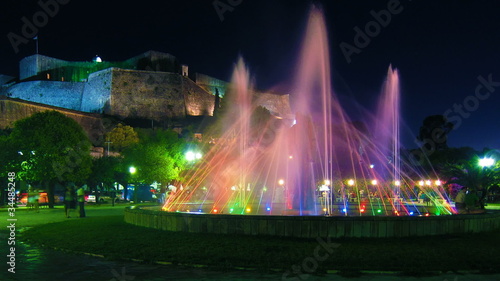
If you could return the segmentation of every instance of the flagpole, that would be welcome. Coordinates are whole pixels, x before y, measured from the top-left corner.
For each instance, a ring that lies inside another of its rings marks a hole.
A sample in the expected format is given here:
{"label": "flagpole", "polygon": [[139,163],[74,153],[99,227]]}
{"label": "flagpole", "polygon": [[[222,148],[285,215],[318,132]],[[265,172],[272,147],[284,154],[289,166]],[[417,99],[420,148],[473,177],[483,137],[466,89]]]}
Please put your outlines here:
{"label": "flagpole", "polygon": [[38,56],[39,51],[38,44],[38,35],[33,38],[36,42],[36,53]]}

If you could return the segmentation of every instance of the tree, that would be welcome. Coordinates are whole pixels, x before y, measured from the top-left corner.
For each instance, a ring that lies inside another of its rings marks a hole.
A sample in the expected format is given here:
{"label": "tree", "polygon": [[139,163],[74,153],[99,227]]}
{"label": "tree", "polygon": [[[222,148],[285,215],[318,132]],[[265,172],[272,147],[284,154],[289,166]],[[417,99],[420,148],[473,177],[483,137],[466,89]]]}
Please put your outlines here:
{"label": "tree", "polygon": [[423,125],[421,126],[418,134],[417,139],[422,142],[423,149],[430,152],[431,151],[440,150],[448,148],[447,143],[447,136],[453,128],[453,123],[449,122],[443,115],[432,115],[426,117],[423,121]]}
{"label": "tree", "polygon": [[[102,157],[93,159],[92,171],[88,178],[87,183],[91,190],[97,190],[97,186],[102,190],[115,191],[114,184],[120,177],[120,163],[121,159],[116,157],[111,157]],[[99,198],[96,198],[96,201],[99,202]],[[115,201],[112,201],[113,206]]]}
{"label": "tree", "polygon": [[455,183],[468,188],[473,191],[480,193],[480,201],[484,201],[490,187],[492,187],[497,182],[500,177],[500,164],[497,163],[494,167],[481,167],[479,164],[479,157],[475,156],[469,161],[463,161],[459,163],[447,164],[441,174],[448,178],[447,183]]}
{"label": "tree", "polygon": [[46,111],[44,112],[36,113],[29,117],[15,122],[12,132],[9,136],[9,141],[12,149],[17,153],[11,164],[21,179],[31,183],[41,183],[47,191],[49,200],[49,207],[54,208],[54,183],[72,182],[82,184],[90,173],[92,164],[90,153],[91,143],[80,125],[72,119],[56,111]]}
{"label": "tree", "polygon": [[116,127],[106,134],[106,140],[111,142],[111,147],[119,152],[121,152],[123,149],[139,142],[139,138],[137,132],[130,126],[124,125],[120,123]]}
{"label": "tree", "polygon": [[184,158],[183,151],[186,144],[183,140],[179,138],[177,133],[171,130],[156,129],[158,130],[145,129],[140,131],[139,136],[140,141],[136,144],[131,146],[123,151],[124,161],[127,165],[135,167],[137,171],[134,177],[137,182],[142,183],[150,184],[154,182],[166,183],[179,178],[181,172],[184,168],[186,162]]}

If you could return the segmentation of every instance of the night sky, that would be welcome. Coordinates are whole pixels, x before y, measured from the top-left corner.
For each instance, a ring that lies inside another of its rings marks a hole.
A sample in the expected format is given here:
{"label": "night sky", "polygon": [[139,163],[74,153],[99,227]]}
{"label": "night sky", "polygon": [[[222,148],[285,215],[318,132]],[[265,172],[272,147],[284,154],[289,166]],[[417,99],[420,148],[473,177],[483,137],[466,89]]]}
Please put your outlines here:
{"label": "night sky", "polygon": [[[449,146],[471,146],[477,149],[500,148],[500,54],[500,1],[417,1],[401,0],[397,7],[398,13],[392,14],[390,22],[380,29],[357,54],[352,54],[348,62],[341,49],[342,42],[355,46],[355,27],[362,29],[375,18],[370,11],[378,12],[398,3],[394,0],[375,1],[315,1],[324,7],[330,41],[333,88],[342,101],[348,102],[349,113],[354,121],[361,116],[352,104],[373,111],[389,65],[395,66],[400,72],[402,100],[402,116],[405,126],[402,133],[404,145],[410,148],[417,147],[413,140],[424,118],[429,115],[449,113],[448,117],[459,125],[449,136]],[[275,0],[218,0],[223,5],[236,4],[222,14],[216,11],[213,0],[153,1],[146,0],[129,3],[122,1],[60,0],[59,11],[38,29],[39,47],[40,54],[67,60],[90,61],[96,54],[109,61],[121,61],[149,50],[164,51],[175,56],[192,71],[200,72],[228,81],[234,64],[240,54],[245,58],[258,88],[264,90],[276,88],[286,89],[291,84],[311,1]],[[18,76],[18,60],[35,53],[35,43],[30,37],[28,43],[19,45],[17,54],[8,38],[10,31],[22,37],[23,16],[32,21],[34,14],[43,10],[36,1],[2,0],[0,7],[0,74]],[[479,75],[492,82],[484,87],[478,79]],[[477,98],[474,93],[479,85],[479,90]],[[462,111],[454,106],[463,105]]]}

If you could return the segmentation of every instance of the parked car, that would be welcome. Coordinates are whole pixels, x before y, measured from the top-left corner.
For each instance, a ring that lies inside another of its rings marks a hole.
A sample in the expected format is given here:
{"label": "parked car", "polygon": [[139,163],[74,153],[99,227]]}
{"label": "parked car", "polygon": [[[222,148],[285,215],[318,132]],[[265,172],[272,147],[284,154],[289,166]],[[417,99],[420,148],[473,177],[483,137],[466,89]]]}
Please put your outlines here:
{"label": "parked car", "polygon": [[90,193],[87,197],[87,202],[96,203],[98,199],[98,203],[103,203],[112,202],[113,199],[115,203],[120,201],[121,200],[122,200],[121,192],[117,191],[98,191]]}

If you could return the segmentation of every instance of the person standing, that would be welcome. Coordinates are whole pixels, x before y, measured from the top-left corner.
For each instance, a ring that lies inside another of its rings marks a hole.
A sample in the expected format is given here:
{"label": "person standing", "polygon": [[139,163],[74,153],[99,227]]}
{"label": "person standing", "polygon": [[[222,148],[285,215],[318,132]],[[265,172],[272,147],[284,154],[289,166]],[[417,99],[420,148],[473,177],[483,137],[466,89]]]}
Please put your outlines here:
{"label": "person standing", "polygon": [[77,198],[79,209],[79,217],[81,218],[86,217],[84,208],[85,202],[85,193],[84,186],[81,186],[77,191]]}
{"label": "person standing", "polygon": [[467,187],[463,187],[458,193],[456,197],[455,198],[455,206],[458,214],[465,212],[465,199]]}
{"label": "person standing", "polygon": [[76,202],[75,201],[74,189],[72,184],[68,184],[66,188],[65,197],[64,195],[65,210],[65,214],[67,218],[70,218],[71,209],[75,209]]}

